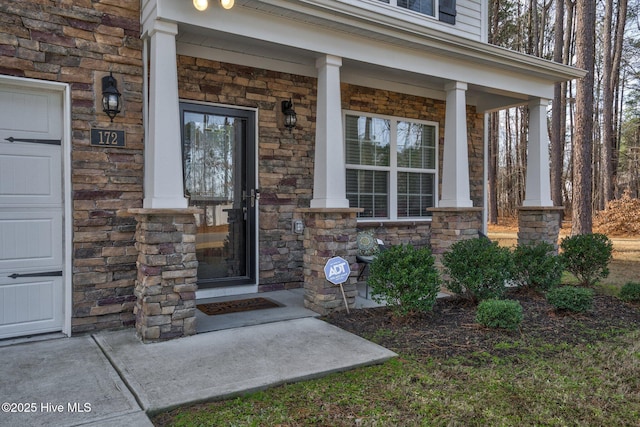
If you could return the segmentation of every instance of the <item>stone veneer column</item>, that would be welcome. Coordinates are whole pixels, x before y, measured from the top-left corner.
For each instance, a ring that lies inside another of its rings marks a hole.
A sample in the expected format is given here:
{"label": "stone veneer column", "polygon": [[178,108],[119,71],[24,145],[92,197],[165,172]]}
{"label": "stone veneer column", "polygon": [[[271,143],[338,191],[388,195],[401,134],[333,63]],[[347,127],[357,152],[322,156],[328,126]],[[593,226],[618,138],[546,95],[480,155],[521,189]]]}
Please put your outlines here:
{"label": "stone veneer column", "polygon": [[357,251],[356,228],[357,224],[356,215],[361,209],[347,208],[311,208],[298,210],[302,213],[305,222],[303,268],[304,273],[305,307],[323,315],[346,309],[339,285],[335,285],[326,280],[324,269],[326,263],[331,257],[340,256],[351,264],[352,275],[343,286],[349,308],[354,308],[357,292],[355,276],[355,256]]}
{"label": "stone veneer column", "polygon": [[436,266],[442,268],[442,256],[457,241],[475,238],[479,236],[479,231],[481,231],[482,208],[430,208],[429,211],[433,213],[431,228],[431,247],[433,255],[435,256]]}
{"label": "stone veneer column", "polygon": [[563,207],[520,207],[518,218],[518,245],[534,244],[543,241],[552,244],[557,254],[558,248],[558,241],[561,219],[561,215],[564,209]]}
{"label": "stone veneer column", "polygon": [[145,343],[160,341],[196,334],[196,297],[197,283],[196,234],[195,215],[200,209],[188,209],[131,209],[127,211],[137,219],[135,247],[138,251],[137,267],[138,271],[134,293],[137,299],[134,309],[137,336]]}

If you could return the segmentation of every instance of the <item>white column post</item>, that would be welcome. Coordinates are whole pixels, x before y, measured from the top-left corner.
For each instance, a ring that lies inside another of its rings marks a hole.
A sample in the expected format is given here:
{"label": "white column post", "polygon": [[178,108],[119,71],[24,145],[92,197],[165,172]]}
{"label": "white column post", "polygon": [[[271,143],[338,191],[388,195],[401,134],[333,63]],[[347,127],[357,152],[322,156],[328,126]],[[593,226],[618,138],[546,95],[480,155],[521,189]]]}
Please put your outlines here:
{"label": "white column post", "polygon": [[467,84],[462,82],[454,82],[445,85],[446,95],[445,128],[442,180],[442,194],[439,207],[474,207],[470,197],[469,170],[466,111],[466,96]]}
{"label": "white column post", "polygon": [[524,207],[547,207],[554,206],[551,199],[550,188],[549,141],[547,126],[547,116],[546,112],[549,100],[538,98],[529,102],[529,136],[527,156],[527,164]]}
{"label": "white column post", "polygon": [[342,58],[331,55],[327,55],[316,60],[316,68],[318,69],[315,150],[314,181],[313,198],[310,203],[310,208],[349,208],[349,203],[346,197],[346,175],[343,142],[343,131],[341,105],[340,80],[340,68],[342,64]]}
{"label": "white column post", "polygon": [[183,191],[181,140],[176,56],[176,46],[177,24],[159,21],[155,21],[149,33],[150,43],[150,64],[148,122],[148,131],[145,142],[145,174],[143,207],[148,208],[185,208],[189,205]]}

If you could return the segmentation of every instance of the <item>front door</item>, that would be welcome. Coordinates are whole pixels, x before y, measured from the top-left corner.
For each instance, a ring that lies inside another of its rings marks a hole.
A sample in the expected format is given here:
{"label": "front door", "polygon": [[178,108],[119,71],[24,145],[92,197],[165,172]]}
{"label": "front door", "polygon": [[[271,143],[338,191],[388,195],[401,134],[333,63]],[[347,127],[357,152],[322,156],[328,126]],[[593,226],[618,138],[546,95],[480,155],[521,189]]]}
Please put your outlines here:
{"label": "front door", "polygon": [[4,85],[0,81],[0,339],[11,337],[63,330],[63,211],[61,139],[62,135],[62,97],[59,92],[33,90],[18,86]]}
{"label": "front door", "polygon": [[255,176],[255,112],[251,111],[197,104],[181,103],[181,118],[185,196],[189,199],[189,205],[201,208],[203,213],[197,222],[196,253],[199,264],[198,271],[198,287],[203,288],[252,284],[256,284],[256,218],[258,193]]}

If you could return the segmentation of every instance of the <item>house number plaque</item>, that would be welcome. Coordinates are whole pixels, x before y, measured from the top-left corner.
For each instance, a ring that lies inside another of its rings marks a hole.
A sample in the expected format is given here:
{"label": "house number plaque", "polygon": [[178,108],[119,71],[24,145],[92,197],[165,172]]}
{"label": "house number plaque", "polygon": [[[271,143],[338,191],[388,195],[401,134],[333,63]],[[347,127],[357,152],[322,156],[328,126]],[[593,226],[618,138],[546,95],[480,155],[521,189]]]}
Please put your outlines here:
{"label": "house number plaque", "polygon": [[118,147],[125,147],[125,132],[121,130],[95,129],[91,129],[91,146]]}

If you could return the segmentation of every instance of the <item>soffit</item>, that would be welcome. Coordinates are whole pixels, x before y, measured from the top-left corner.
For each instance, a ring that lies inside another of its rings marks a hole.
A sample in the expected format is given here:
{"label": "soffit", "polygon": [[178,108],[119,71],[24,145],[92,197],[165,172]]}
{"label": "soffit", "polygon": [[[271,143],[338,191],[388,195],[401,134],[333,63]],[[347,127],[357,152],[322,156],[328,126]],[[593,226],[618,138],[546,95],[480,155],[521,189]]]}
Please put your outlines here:
{"label": "soffit", "polygon": [[334,0],[236,0],[237,5],[298,22],[302,22],[387,43],[397,44],[478,63],[490,64],[499,68],[513,70],[558,82],[583,77],[586,73],[582,70],[485,43],[465,38],[412,22],[400,21],[394,17],[359,8],[351,4]]}

